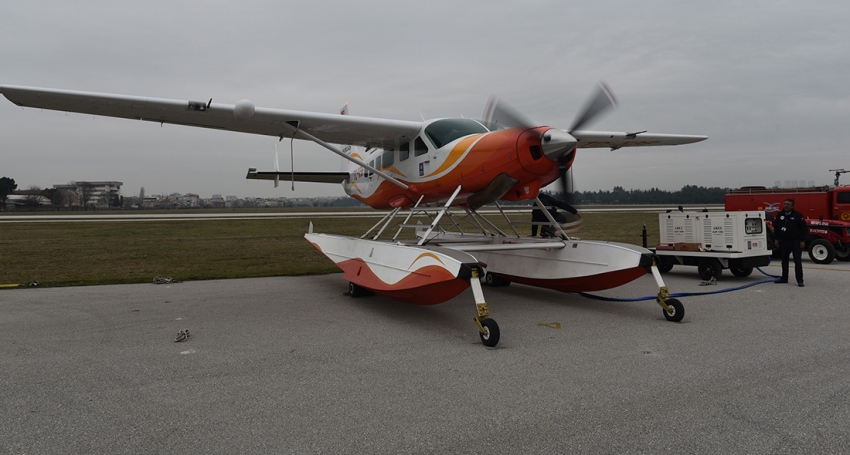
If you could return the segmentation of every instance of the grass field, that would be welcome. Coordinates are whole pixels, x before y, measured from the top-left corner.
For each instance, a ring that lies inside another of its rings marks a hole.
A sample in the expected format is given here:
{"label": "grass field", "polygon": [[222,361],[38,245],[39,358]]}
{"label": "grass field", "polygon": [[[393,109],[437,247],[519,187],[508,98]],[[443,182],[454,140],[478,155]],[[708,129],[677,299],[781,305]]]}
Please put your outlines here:
{"label": "grass field", "polygon": [[[304,219],[277,218],[248,220],[137,221],[6,223],[0,224],[0,285],[39,282],[41,286],[65,286],[151,282],[155,276],[168,276],[180,281],[231,278],[332,273],[339,271],[334,265],[303,238],[308,222]],[[658,242],[658,219],[655,213],[590,213],[584,215],[584,228],[574,235],[584,239],[609,240],[641,245],[641,227],[646,223],[650,247]],[[315,232],[360,236],[377,222],[378,218],[315,218]],[[530,234],[530,225],[519,225],[520,234]],[[526,216],[516,216],[516,220],[527,221]],[[491,221],[498,221],[501,216],[490,216]]]}

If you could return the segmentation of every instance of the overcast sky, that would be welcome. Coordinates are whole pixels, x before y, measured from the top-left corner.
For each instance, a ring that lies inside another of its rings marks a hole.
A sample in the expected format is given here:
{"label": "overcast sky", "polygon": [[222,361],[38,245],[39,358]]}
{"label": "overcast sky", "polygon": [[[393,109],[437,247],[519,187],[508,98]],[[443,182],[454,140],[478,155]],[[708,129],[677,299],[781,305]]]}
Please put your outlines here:
{"label": "overcast sky", "polygon": [[[686,184],[732,187],[798,180],[832,183],[831,168],[850,168],[845,138],[850,110],[850,2],[750,1],[683,2],[678,0],[566,2],[562,1],[279,1],[146,1],[142,2],[5,0],[0,15],[0,83],[167,98],[207,100],[230,104],[249,98],[256,106],[335,113],[347,101],[352,115],[409,120],[458,116],[481,118],[488,96],[495,93],[539,123],[566,129],[597,81],[605,79],[618,97],[621,108],[586,129],[708,135],[708,141],[688,146],[579,151],[574,167],[577,190],[680,188]],[[87,180],[124,181],[123,194],[185,193],[288,197],[344,195],[340,186],[296,183],[296,191],[244,178],[249,166],[269,171],[273,164],[275,139],[244,134],[20,108],[0,97],[0,176],[13,177],[21,188]],[[296,171],[339,170],[339,158],[308,142],[295,141]],[[289,140],[279,143],[281,167],[289,170]]]}

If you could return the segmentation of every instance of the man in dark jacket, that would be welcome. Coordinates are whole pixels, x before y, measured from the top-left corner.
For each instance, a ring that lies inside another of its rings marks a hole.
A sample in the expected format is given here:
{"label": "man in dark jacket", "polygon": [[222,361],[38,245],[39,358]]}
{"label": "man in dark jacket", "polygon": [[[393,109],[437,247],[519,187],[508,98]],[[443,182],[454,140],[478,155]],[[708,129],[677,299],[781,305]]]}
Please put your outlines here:
{"label": "man in dark jacket", "polygon": [[[567,219],[563,214],[559,213],[557,209],[560,208],[581,218],[576,209],[565,202],[556,199],[544,193],[540,193],[538,198],[544,206],[549,207],[548,211],[552,216],[554,220],[560,224],[566,223]],[[532,222],[550,222],[545,213],[535,203],[532,212]],[[541,236],[546,237],[554,237],[556,230],[551,226],[544,225],[541,230]],[[532,223],[532,236],[537,236],[538,225]]]}
{"label": "man in dark jacket", "polygon": [[807,226],[802,214],[794,209],[794,200],[789,198],[784,201],[784,210],[776,215],[773,223],[774,231],[775,245],[779,247],[782,262],[782,277],[775,283],[787,283],[789,275],[789,255],[793,253],[795,268],[795,275],[798,286],[804,287],[802,266],[801,262],[802,250],[805,246],[805,237],[807,234]]}

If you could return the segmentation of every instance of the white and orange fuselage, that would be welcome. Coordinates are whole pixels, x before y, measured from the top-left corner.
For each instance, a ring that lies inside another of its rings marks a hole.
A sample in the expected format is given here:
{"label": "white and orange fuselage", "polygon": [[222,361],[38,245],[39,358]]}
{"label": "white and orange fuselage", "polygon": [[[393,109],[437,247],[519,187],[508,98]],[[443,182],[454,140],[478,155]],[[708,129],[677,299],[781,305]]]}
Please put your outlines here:
{"label": "white and orange fuselage", "polygon": [[[411,187],[404,189],[357,165],[351,165],[349,180],[344,183],[346,193],[375,209],[388,209],[413,205],[424,194],[422,204],[440,203],[448,199],[459,185],[463,188],[455,200],[461,202],[469,196],[483,190],[501,174],[506,174],[519,182],[499,198],[508,201],[534,199],[540,189],[558,179],[558,163],[546,157],[541,150],[541,135],[550,128],[542,127],[523,130],[518,128],[486,130],[482,123],[469,119],[443,119],[428,122],[414,139],[390,149],[373,149],[368,152],[354,152],[350,155],[372,165]],[[459,137],[443,144],[430,133],[442,122],[474,124],[485,131]],[[565,163],[568,168],[575,157],[574,152]]]}

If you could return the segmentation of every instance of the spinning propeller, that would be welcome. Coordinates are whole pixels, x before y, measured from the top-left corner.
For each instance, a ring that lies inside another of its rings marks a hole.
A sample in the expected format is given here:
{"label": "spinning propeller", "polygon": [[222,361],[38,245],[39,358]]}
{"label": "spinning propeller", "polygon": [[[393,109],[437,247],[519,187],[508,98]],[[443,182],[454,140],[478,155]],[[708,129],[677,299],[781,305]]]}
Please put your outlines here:
{"label": "spinning propeller", "polygon": [[[617,101],[612,91],[604,82],[600,82],[595,91],[579,112],[568,131],[551,128],[542,133],[540,138],[543,154],[549,159],[558,163],[559,177],[561,181],[562,198],[566,203],[571,203],[573,191],[571,168],[567,170],[567,164],[570,160],[570,155],[575,149],[578,141],[571,133],[579,129],[608,109],[617,106]],[[495,96],[491,96],[484,113],[484,120],[504,127],[530,129],[540,125]]]}

